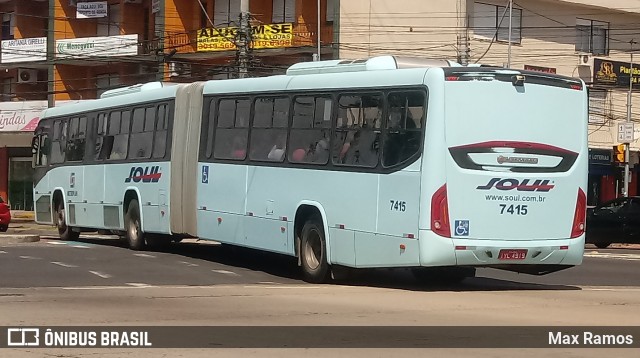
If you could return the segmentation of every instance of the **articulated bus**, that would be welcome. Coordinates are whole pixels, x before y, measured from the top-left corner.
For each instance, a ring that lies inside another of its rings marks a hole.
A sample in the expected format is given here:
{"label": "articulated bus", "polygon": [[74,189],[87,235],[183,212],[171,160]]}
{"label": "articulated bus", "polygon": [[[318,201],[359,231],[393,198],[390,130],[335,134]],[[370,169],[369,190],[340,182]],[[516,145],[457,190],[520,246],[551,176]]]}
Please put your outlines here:
{"label": "articulated bus", "polygon": [[581,264],[584,248],[587,172],[587,97],[585,85],[579,79],[513,69],[461,66],[453,62],[382,56],[364,60],[306,62],[291,66],[283,76],[210,81],[168,86],[156,82],[106,92],[100,99],[46,110],[34,136],[36,221],[56,225],[62,239],[75,239],[81,231],[109,230],[125,238],[132,249],[142,249],[151,242],[191,237],[295,256],[307,282],[325,282],[335,268],[409,268],[419,277],[438,277],[457,280],[473,275],[476,267],[490,267],[532,274],[545,274]]}

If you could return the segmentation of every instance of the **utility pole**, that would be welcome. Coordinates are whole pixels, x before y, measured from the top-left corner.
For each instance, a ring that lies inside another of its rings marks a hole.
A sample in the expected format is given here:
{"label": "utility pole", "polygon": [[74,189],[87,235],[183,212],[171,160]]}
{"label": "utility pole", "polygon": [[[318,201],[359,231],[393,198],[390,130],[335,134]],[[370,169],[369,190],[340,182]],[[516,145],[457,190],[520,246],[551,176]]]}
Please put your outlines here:
{"label": "utility pole", "polygon": [[240,23],[239,30],[237,33],[236,43],[238,60],[238,78],[244,78],[248,75],[249,61],[249,47],[251,43],[251,28],[249,20],[250,19],[249,8],[249,0],[241,0],[240,7]]}
{"label": "utility pole", "polygon": [[507,68],[511,68],[511,52],[512,32],[512,16],[513,0],[509,0],[509,19],[508,40],[508,51]]}
{"label": "utility pole", "polygon": [[321,60],[321,22],[320,24],[321,18],[321,0],[317,0],[317,56],[316,60],[319,61]]}
{"label": "utility pole", "polygon": [[[633,46],[636,42],[632,39],[630,42],[631,49],[630,54],[630,68],[629,85],[629,89],[627,97],[627,113],[626,122],[629,123],[631,122],[632,93],[633,81]],[[624,198],[629,196],[628,185],[629,187],[629,174],[630,166],[629,168],[630,152],[630,143],[625,143],[625,156],[624,177],[623,184],[624,182],[623,194]]]}
{"label": "utility pole", "polygon": [[54,30],[55,22],[55,0],[48,0],[47,37],[46,57],[47,61],[47,93],[48,107],[50,108],[55,106],[55,34]]}

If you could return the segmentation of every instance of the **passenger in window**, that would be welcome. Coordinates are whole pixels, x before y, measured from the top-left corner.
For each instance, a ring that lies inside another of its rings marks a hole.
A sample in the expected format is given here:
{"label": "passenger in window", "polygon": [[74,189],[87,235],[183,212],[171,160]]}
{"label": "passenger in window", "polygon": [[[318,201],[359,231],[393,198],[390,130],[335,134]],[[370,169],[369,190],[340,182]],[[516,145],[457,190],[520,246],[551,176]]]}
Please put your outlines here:
{"label": "passenger in window", "polygon": [[286,149],[286,136],[283,134],[279,134],[276,139],[276,142],[269,152],[267,157],[269,160],[278,161],[282,161],[284,158],[285,153]]}
{"label": "passenger in window", "polygon": [[235,137],[233,143],[232,149],[231,156],[234,159],[245,159],[246,155],[246,141],[241,137]]}
{"label": "passenger in window", "polygon": [[291,159],[294,162],[303,162],[307,154],[307,152],[305,149],[301,148],[294,150],[292,154]]}

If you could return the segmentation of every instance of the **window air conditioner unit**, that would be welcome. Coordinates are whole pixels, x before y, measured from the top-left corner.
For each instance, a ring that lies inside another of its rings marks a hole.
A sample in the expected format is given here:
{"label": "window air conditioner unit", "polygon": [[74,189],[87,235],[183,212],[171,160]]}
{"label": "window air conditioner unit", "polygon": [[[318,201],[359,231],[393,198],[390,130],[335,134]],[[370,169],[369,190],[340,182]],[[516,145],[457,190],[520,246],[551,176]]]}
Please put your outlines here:
{"label": "window air conditioner unit", "polygon": [[593,82],[593,67],[594,61],[592,56],[588,54],[579,54],[578,57],[577,71],[578,77],[587,83]]}
{"label": "window air conditioner unit", "polygon": [[169,62],[169,76],[172,77],[187,77],[191,76],[191,65],[187,63],[171,62]]}
{"label": "window air conditioner unit", "polygon": [[18,78],[17,83],[26,84],[33,84],[37,82],[37,77],[38,71],[34,69],[27,69],[21,68],[19,69],[18,70]]}

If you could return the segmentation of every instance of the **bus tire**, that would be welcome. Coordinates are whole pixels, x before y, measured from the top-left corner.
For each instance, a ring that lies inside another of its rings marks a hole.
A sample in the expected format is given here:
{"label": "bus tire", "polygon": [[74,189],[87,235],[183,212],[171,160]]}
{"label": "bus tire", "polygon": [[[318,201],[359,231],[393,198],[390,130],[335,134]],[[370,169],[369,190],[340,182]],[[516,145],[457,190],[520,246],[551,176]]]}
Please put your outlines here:
{"label": "bus tire", "polygon": [[56,225],[60,239],[64,241],[74,241],[79,238],[80,232],[74,231],[73,232],[72,228],[66,225],[66,212],[64,206],[64,202],[61,201],[57,203],[56,210]]}
{"label": "bus tire", "polygon": [[609,242],[599,242],[594,244],[597,248],[604,249],[610,246],[611,243]]}
{"label": "bus tire", "polygon": [[142,250],[146,247],[144,233],[141,227],[139,205],[137,200],[133,199],[129,204],[125,217],[126,235],[127,240],[129,247],[133,250]]}
{"label": "bus tire", "polygon": [[8,225],[0,225],[0,232],[6,232],[8,229]]}
{"label": "bus tire", "polygon": [[300,254],[301,267],[304,280],[311,283],[322,283],[327,281],[330,271],[327,261],[325,236],[322,222],[317,216],[313,216],[305,222],[301,233]]}

